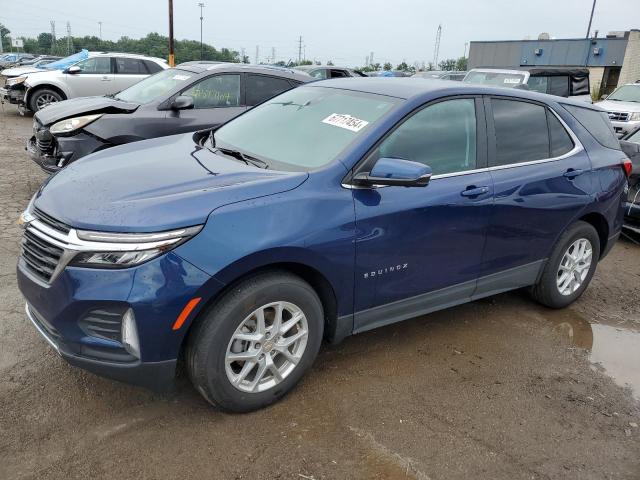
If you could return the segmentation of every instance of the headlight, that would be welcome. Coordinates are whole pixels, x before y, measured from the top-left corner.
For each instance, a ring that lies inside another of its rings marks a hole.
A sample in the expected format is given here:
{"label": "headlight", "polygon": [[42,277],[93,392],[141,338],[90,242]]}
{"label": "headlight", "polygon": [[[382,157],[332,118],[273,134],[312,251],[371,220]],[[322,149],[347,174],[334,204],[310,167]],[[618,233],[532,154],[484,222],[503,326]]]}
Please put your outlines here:
{"label": "headlight", "polygon": [[101,117],[104,114],[96,114],[92,115],[89,115],[71,118],[60,121],[56,123],[51,126],[50,131],[53,134],[64,134],[72,132],[84,127],[94,121]]}
{"label": "headlight", "polygon": [[11,87],[19,84],[24,83],[27,77],[25,76],[18,76],[20,77],[16,77],[7,79],[5,84],[7,87]]}
{"label": "headlight", "polygon": [[629,118],[630,121],[640,121],[640,112],[632,112],[634,113],[630,113]]}
{"label": "headlight", "polygon": [[108,232],[76,231],[78,239],[78,251],[68,265],[93,268],[125,268],[141,264],[154,258],[176,247],[198,233],[203,226],[195,226],[166,232],[150,233],[112,233]]}

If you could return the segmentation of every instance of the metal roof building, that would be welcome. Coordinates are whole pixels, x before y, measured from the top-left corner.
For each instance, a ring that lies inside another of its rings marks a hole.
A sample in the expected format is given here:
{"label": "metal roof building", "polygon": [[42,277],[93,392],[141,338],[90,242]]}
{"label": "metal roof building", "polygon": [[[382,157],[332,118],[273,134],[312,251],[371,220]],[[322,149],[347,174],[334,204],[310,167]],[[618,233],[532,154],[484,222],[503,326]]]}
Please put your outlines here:
{"label": "metal roof building", "polygon": [[537,40],[471,41],[467,68],[490,67],[506,68],[540,66],[562,66],[589,67],[592,88],[601,88],[602,93],[609,93],[619,84],[632,83],[640,79],[640,30],[632,30],[624,32],[612,32],[603,38],[555,39],[541,38]]}

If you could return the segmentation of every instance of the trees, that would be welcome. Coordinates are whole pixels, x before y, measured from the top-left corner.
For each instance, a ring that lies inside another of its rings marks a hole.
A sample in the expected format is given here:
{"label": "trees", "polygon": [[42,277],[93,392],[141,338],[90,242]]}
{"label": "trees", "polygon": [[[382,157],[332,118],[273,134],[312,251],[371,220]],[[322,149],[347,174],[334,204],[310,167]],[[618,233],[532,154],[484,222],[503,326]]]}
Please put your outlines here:
{"label": "trees", "polygon": [[459,58],[456,62],[456,70],[459,71],[466,71],[468,68],[468,59],[464,56]]}
{"label": "trees", "polygon": [[383,67],[383,70],[387,71],[391,71],[392,69],[393,68],[391,63],[390,62],[386,62]]}
{"label": "trees", "polygon": [[438,66],[440,70],[448,71],[452,71],[456,69],[456,60],[454,59],[447,59],[440,62],[439,62]]}
{"label": "trees", "polygon": [[11,47],[11,43],[9,35],[10,34],[10,30],[0,23],[0,40],[2,43],[2,50],[5,52],[10,51]]}

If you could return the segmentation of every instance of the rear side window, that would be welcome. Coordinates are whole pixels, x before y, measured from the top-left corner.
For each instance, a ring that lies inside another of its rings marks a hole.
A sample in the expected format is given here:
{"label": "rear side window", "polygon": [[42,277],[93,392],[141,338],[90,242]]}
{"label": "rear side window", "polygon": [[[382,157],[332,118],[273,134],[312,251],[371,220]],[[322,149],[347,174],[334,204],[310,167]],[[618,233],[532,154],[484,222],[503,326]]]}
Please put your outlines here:
{"label": "rear side window", "polygon": [[549,138],[545,108],[539,105],[518,101],[498,99],[491,99],[494,120],[496,143],[496,154],[494,165],[496,166],[513,164],[549,158]]}
{"label": "rear side window", "polygon": [[291,88],[290,83],[284,79],[261,75],[256,75],[250,74],[247,79],[246,90],[247,105],[252,106],[263,102]]}
{"label": "rear side window", "polygon": [[388,136],[380,145],[374,154],[379,158],[385,157],[398,158],[422,163],[431,167],[434,175],[452,173],[476,169],[476,116],[474,99],[455,99],[437,103],[426,107],[410,117]]}
{"label": "rear side window", "polygon": [[162,71],[163,69],[161,66],[154,62],[153,61],[145,60],[144,63],[148,69],[149,73],[153,74]]}
{"label": "rear side window", "polygon": [[596,110],[568,105],[562,106],[571,113],[586,130],[603,146],[614,149],[620,149],[620,145],[606,112],[601,112]]}
{"label": "rear side window", "polygon": [[550,157],[559,157],[571,151],[574,147],[574,143],[564,127],[554,114],[547,110],[547,115],[550,139]]}
{"label": "rear side window", "polygon": [[116,58],[116,74],[129,74],[146,75],[149,73],[143,61],[137,59],[131,58]]}
{"label": "rear side window", "polygon": [[549,78],[548,93],[554,95],[565,97],[569,96],[569,76],[553,76]]}
{"label": "rear side window", "polygon": [[199,109],[226,107],[235,107],[240,105],[240,75],[236,74],[222,74],[209,77],[199,82],[192,87],[182,92],[182,95],[194,97],[194,108]]}

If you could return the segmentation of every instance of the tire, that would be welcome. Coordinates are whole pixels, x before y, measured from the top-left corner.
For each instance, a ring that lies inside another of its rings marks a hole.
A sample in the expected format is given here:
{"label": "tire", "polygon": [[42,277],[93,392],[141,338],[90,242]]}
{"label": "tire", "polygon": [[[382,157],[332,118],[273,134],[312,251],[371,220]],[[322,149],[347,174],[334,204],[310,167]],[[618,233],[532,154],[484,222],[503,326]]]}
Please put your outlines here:
{"label": "tire", "polygon": [[42,108],[48,103],[60,102],[60,101],[64,100],[63,96],[58,92],[54,90],[46,88],[40,88],[31,94],[29,101],[29,108],[32,112],[36,112]]}
{"label": "tire", "polygon": [[[246,412],[265,407],[279,400],[293,388],[312,364],[319,350],[323,335],[324,317],[322,303],[311,286],[298,277],[283,271],[259,274],[240,283],[226,294],[200,317],[189,335],[186,351],[186,365],[193,385],[209,402],[227,411]],[[291,329],[279,335],[275,332],[276,313],[279,308],[283,311],[281,324]],[[263,312],[265,329],[258,329],[259,311]],[[232,356],[245,356],[251,360],[233,360]],[[283,347],[284,343],[292,341],[295,335],[299,338],[291,345]],[[287,348],[288,356],[280,352]],[[275,368],[282,378],[276,378]],[[258,378],[260,371],[264,371],[263,376]],[[242,341],[235,336],[242,335]]]}
{"label": "tire", "polygon": [[[542,274],[537,284],[532,287],[531,294],[536,301],[550,308],[563,308],[571,304],[582,295],[594,275],[600,255],[600,238],[594,227],[584,221],[578,221],[572,225],[562,234],[545,266]],[[586,260],[588,254],[586,249],[581,261],[575,262],[564,255],[570,255],[580,257],[580,251],[581,245],[591,249],[590,262],[588,266]],[[563,266],[561,272],[561,261]]]}

